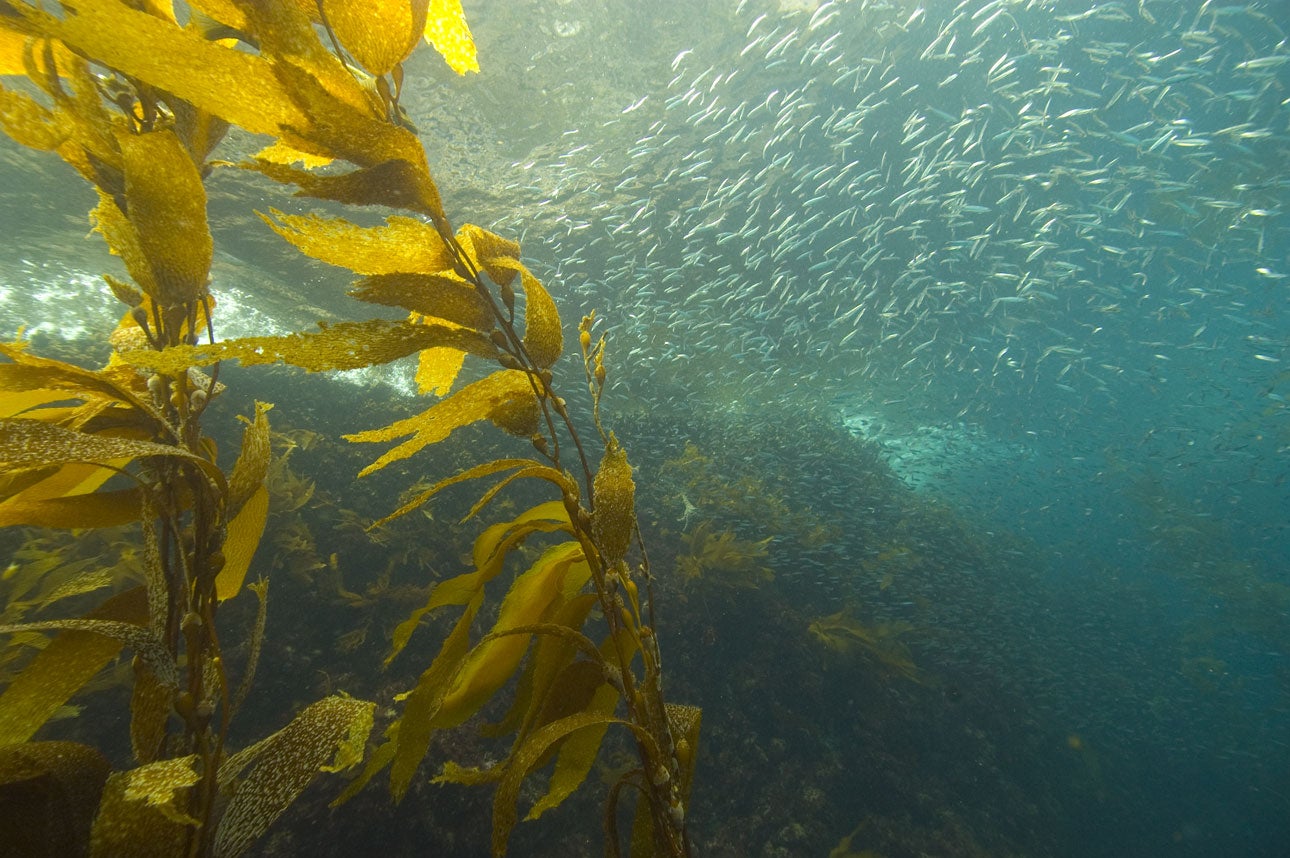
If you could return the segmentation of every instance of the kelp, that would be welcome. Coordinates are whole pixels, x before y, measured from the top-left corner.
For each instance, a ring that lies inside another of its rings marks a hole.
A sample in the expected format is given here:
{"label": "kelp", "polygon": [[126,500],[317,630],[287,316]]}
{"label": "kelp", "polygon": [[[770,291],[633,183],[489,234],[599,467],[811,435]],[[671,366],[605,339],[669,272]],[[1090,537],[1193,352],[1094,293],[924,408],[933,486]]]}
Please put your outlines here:
{"label": "kelp", "polygon": [[[419,608],[396,629],[390,660],[405,648],[426,613],[456,608],[456,622],[347,796],[388,766],[393,795],[402,797],[420,768],[434,732],[465,724],[514,682],[510,712],[493,732],[514,737],[506,759],[481,773],[445,765],[441,778],[496,784],[492,849],[504,853],[523,782],[554,759],[548,788],[527,813],[532,818],[559,805],[586,779],[609,727],[625,729],[641,763],[610,791],[605,819],[616,819],[625,785],[638,797],[631,837],[632,855],[682,856],[690,852],[685,824],[699,723],[698,710],[665,703],[652,600],[652,575],[636,523],[634,470],[624,449],[600,421],[607,371],[605,336],[593,342],[594,313],[583,319],[579,337],[601,463],[556,388],[555,368],[565,346],[558,305],[522,262],[518,244],[474,225],[452,229],[421,145],[399,103],[406,59],[423,35],[458,73],[479,69],[458,0],[274,2],[195,0],[181,26],[168,3],[80,0],[61,7],[14,1],[0,20],[7,69],[21,43],[21,67],[42,96],[0,88],[0,128],[24,145],[55,151],[97,190],[94,227],[124,264],[131,281],[104,278],[127,312],[110,338],[116,352],[106,368],[87,370],[29,355],[20,344],[0,347],[9,364],[0,364],[0,522],[48,525],[138,523],[145,586],[82,617],[15,621],[6,630],[58,634],[11,684],[28,713],[5,728],[24,742],[124,644],[136,654],[130,730],[137,766],[107,777],[90,840],[91,854],[236,856],[262,834],[318,772],[359,764],[375,705],[333,696],[302,710],[282,731],[235,754],[225,746],[230,721],[249,687],[267,612],[264,584],[251,585],[259,601],[246,672],[234,691],[215,631],[219,605],[241,592],[271,509],[268,405],[257,403],[231,470],[220,466],[201,425],[224,361],[286,363],[311,371],[354,370],[417,354],[417,387],[440,398],[419,414],[345,436],[352,442],[397,443],[361,472],[366,475],[414,455],[465,427],[485,421],[531,444],[532,455],[477,462],[417,493],[381,523],[411,512],[450,486],[493,477],[467,518],[482,516],[520,479],[546,487],[550,498],[489,526],[475,540],[471,570],[437,582]],[[378,225],[360,225],[345,217],[261,211],[263,222],[302,253],[353,273],[352,298],[408,312],[405,320],[342,321],[310,332],[220,341],[208,276],[213,252],[204,187],[220,138],[232,125],[273,142],[242,165],[309,198],[388,209]],[[310,570],[338,567],[319,558],[310,535],[283,527],[273,539]],[[477,637],[473,624],[501,590],[491,630]],[[455,383],[467,359],[493,365],[467,385]],[[63,677],[48,694],[27,690],[51,671]],[[608,853],[619,854],[619,839],[610,827]],[[534,558],[527,548],[551,536]]]}

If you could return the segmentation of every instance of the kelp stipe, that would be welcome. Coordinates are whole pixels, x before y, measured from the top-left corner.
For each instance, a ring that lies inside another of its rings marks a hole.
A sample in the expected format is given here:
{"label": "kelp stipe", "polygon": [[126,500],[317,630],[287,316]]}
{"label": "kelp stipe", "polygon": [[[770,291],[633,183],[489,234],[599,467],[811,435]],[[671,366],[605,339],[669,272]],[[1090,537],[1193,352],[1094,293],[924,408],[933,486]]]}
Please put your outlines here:
{"label": "kelp stipe", "polygon": [[[450,484],[493,477],[471,517],[516,479],[537,479],[550,487],[554,498],[484,530],[475,543],[472,571],[436,585],[426,604],[396,630],[393,659],[429,610],[456,605],[463,613],[347,796],[388,765],[394,795],[403,796],[436,730],[463,723],[518,673],[515,699],[503,727],[516,737],[506,761],[483,771],[446,765],[441,779],[495,783],[493,852],[503,854],[524,778],[554,755],[552,782],[529,816],[559,805],[587,777],[608,726],[627,727],[641,763],[612,786],[604,815],[610,853],[620,852],[617,804],[629,787],[639,796],[630,839],[632,855],[687,855],[685,816],[699,726],[699,710],[664,703],[648,562],[636,528],[632,470],[622,446],[600,425],[599,404],[606,376],[604,337],[593,344],[593,317],[584,318],[579,340],[603,453],[598,469],[555,386],[552,368],[564,349],[556,303],[519,260],[519,246],[475,226],[452,229],[400,99],[403,61],[424,33],[459,73],[474,65],[474,47],[456,2],[371,3],[252,3],[199,0],[181,27],[168,5],[87,0],[53,14],[24,2],[0,6],[0,27],[26,37],[17,63],[45,94],[46,101],[4,90],[0,123],[19,143],[58,152],[100,191],[95,223],[136,282],[108,281],[115,295],[131,307],[115,336],[118,357],[96,374],[7,349],[2,453],[10,521],[62,526],[89,516],[141,521],[150,585],[136,595],[116,597],[88,618],[21,626],[62,631],[50,650],[67,640],[120,641],[137,652],[133,726],[139,768],[107,778],[88,847],[93,854],[238,855],[279,815],[316,771],[356,764],[372,721],[372,704],[331,696],[303,710],[285,729],[239,753],[227,754],[222,737],[248,682],[231,691],[215,634],[215,607],[237,593],[263,527],[268,447],[267,407],[257,407],[233,470],[221,471],[199,425],[224,358],[251,364],[283,361],[313,371],[371,366],[416,353],[420,389],[445,397],[419,415],[349,437],[355,441],[402,441],[363,471],[368,474],[445,438],[456,429],[483,419],[532,442],[532,457],[486,461],[442,481],[390,516],[404,514]],[[345,322],[302,334],[215,342],[206,274],[212,254],[201,181],[227,124],[276,140],[242,166],[319,199],[395,209],[380,227],[360,227],[342,218],[261,213],[266,223],[304,253],[358,273],[352,297],[409,311],[406,321]],[[526,538],[543,533],[562,535],[510,583],[491,632],[472,644],[469,630],[493,582]],[[452,391],[467,354],[499,365],[491,375]],[[180,715],[186,744],[164,739],[170,711]],[[116,472],[133,475],[134,488],[96,491]],[[95,672],[88,658],[74,660],[79,683]],[[595,607],[604,621],[601,639],[587,625]],[[71,672],[61,661],[43,674]]]}

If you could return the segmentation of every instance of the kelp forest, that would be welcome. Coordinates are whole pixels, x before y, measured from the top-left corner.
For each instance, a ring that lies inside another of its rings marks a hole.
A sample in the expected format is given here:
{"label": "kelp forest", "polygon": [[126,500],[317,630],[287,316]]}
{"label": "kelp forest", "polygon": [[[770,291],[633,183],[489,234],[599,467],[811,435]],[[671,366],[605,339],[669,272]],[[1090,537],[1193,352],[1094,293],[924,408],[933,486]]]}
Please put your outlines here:
{"label": "kelp forest", "polygon": [[[983,588],[947,605],[935,583],[964,568],[1018,581],[1023,547],[986,539],[948,509],[912,494],[851,433],[804,410],[743,426],[734,413],[657,414],[646,400],[614,400],[616,341],[605,309],[572,306],[526,267],[519,244],[448,211],[432,173],[436,144],[402,107],[405,59],[425,41],[460,76],[485,65],[457,0],[78,0],[59,3],[0,0],[0,128],[87,183],[97,203],[76,215],[120,263],[82,301],[118,303],[119,322],[76,351],[24,336],[0,346],[0,690],[0,854],[30,856],[179,856],[374,854],[979,856],[1032,854],[1050,793],[1016,771],[1016,757],[1042,748],[1095,806],[1105,789],[1096,753],[1076,737],[1019,730],[1008,747],[983,726],[1003,691],[965,654],[958,617],[993,610]],[[223,338],[220,287],[211,270],[230,231],[257,232],[347,287],[353,315],[290,333]],[[337,409],[327,379],[386,365],[409,376],[416,398],[365,385]],[[811,597],[789,596],[791,583],[807,578],[833,582]],[[897,757],[936,765],[940,778],[921,782]],[[963,791],[980,794],[980,808],[944,801]]]}

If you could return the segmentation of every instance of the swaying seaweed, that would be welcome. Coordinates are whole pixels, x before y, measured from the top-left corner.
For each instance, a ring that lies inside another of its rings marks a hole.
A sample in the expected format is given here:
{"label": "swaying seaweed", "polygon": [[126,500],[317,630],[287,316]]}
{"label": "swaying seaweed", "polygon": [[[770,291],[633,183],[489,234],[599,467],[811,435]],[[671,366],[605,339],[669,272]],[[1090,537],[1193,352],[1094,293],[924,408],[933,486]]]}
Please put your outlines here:
{"label": "swaying seaweed", "polygon": [[[475,541],[471,571],[438,582],[394,635],[393,660],[431,611],[461,610],[436,657],[401,700],[402,708],[342,801],[388,766],[391,792],[400,799],[419,770],[434,732],[463,724],[517,678],[506,729],[515,737],[508,757],[485,770],[445,763],[438,780],[495,784],[492,853],[504,854],[524,781],[554,757],[548,788],[526,814],[532,819],[562,803],[587,778],[609,727],[624,728],[640,761],[611,787],[605,811],[608,853],[619,854],[618,804],[629,787],[637,799],[630,838],[631,855],[687,856],[686,816],[700,721],[698,709],[664,702],[649,566],[636,522],[634,477],[627,453],[600,421],[607,341],[593,339],[594,314],[583,319],[579,337],[601,464],[557,389],[553,368],[565,348],[558,308],[511,241],[470,224],[453,231],[421,145],[399,104],[404,62],[424,35],[458,74],[479,68],[458,0],[273,2],[196,0],[181,26],[170,4],[88,0],[54,8],[16,0],[0,5],[4,69],[21,69],[36,90],[0,89],[0,127],[18,143],[56,153],[98,192],[91,220],[131,279],[104,278],[127,310],[108,339],[116,349],[107,366],[94,371],[29,354],[20,342],[0,350],[0,525],[63,528],[138,527],[139,586],[88,565],[50,575],[41,605],[113,590],[81,617],[31,620],[20,600],[41,582],[27,579],[11,591],[0,631],[42,646],[0,694],[0,788],[30,799],[50,833],[31,854],[238,856],[252,845],[317,775],[362,764],[376,704],[336,694],[305,707],[281,730],[236,752],[227,743],[230,725],[251,687],[266,623],[267,581],[250,583],[258,604],[252,628],[240,633],[219,623],[219,607],[241,593],[270,514],[269,481],[286,488],[290,510],[309,503],[312,490],[272,463],[268,403],[256,403],[232,467],[221,466],[201,418],[218,395],[221,362],[286,363],[310,372],[367,367],[417,354],[417,387],[440,398],[420,414],[345,437],[354,442],[400,441],[361,472],[368,475],[484,420],[531,444],[529,457],[486,459],[417,493],[377,527],[428,503],[442,488],[469,480],[493,479],[467,518],[474,518],[518,479],[543,484],[551,497],[483,530]],[[209,277],[213,248],[204,180],[224,162],[211,157],[233,125],[274,142],[241,166],[316,199],[393,210],[377,227],[314,214],[258,213],[271,229],[308,256],[354,272],[353,298],[409,312],[405,321],[346,321],[283,336],[218,340]],[[112,771],[84,744],[56,750],[32,737],[123,648],[132,652],[131,768]],[[364,599],[343,589],[336,560],[319,559],[307,529],[274,536],[282,563],[332,571],[336,593]],[[240,677],[230,676],[221,641],[245,640],[249,655]],[[454,384],[467,356],[497,367],[469,385]],[[30,783],[64,783],[67,802],[41,804]],[[510,580],[521,545],[555,537]],[[495,599],[497,619],[483,637],[472,636],[474,620]],[[86,758],[84,784],[67,780],[66,760]]]}

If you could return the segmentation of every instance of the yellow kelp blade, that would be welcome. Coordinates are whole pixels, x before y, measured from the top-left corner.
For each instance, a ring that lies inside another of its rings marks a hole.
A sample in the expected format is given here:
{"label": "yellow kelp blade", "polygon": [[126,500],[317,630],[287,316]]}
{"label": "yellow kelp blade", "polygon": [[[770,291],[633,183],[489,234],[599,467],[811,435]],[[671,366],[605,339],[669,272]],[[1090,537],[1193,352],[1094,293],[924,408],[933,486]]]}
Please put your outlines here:
{"label": "yellow kelp blade", "polygon": [[305,166],[309,168],[328,161],[280,145],[275,150],[262,152],[253,161],[240,163],[240,167],[256,171],[280,183],[297,185],[300,189],[296,194],[356,205],[379,205],[415,211],[433,217],[442,213],[435,193],[428,203],[426,195],[434,186],[428,174],[419,163],[400,158],[391,159],[344,173],[320,175],[308,169],[297,169],[277,159],[306,159]]}
{"label": "yellow kelp blade", "polygon": [[261,485],[230,522],[228,526],[228,533],[223,549],[225,564],[216,577],[216,595],[221,602],[236,596],[239,591],[264,531],[269,509],[269,491]]}
{"label": "yellow kelp blade", "polygon": [[[580,543],[569,541],[548,548],[529,570],[518,576],[505,597],[490,635],[539,622],[556,610],[563,601],[580,590],[589,578],[591,570],[585,560]],[[452,689],[445,697],[435,719],[437,725],[450,726],[460,723],[472,715],[511,678],[528,648],[529,634],[488,638],[474,648],[456,676]]]}
{"label": "yellow kelp blade", "polygon": [[212,462],[173,446],[142,441],[76,432],[35,420],[18,418],[0,418],[0,471],[23,470],[73,462],[103,464],[143,457],[160,456],[180,459],[198,465],[217,486],[224,487],[224,475]]}
{"label": "yellow kelp blade", "polygon": [[289,806],[319,773],[341,771],[361,762],[366,741],[373,725],[375,703],[342,696],[331,696],[312,704],[303,710],[283,729],[226,759],[219,769],[220,790],[232,796],[218,826],[213,853],[220,858],[236,858],[245,852]]}
{"label": "yellow kelp blade", "polygon": [[482,588],[472,592],[465,603],[465,610],[453,629],[445,639],[432,663],[420,676],[417,684],[407,696],[392,744],[390,784],[391,792],[396,801],[401,800],[429,747],[430,739],[435,727],[432,720],[439,708],[457,670],[469,651],[469,635],[470,627],[483,601]]}
{"label": "yellow kelp blade", "polygon": [[[123,648],[121,640],[84,631],[60,632],[0,694],[0,746],[27,741],[86,683]],[[112,620],[139,625],[147,621],[146,594],[141,586],[111,597],[88,615],[87,619]]]}
{"label": "yellow kelp blade", "polygon": [[479,333],[460,328],[377,319],[360,322],[344,322],[324,326],[318,331],[277,336],[248,337],[192,346],[175,346],[159,351],[143,349],[125,352],[120,357],[134,366],[168,374],[180,373],[190,367],[209,365],[224,360],[236,359],[246,366],[283,362],[314,372],[362,368],[387,363],[429,347],[444,346],[487,357],[496,355],[496,349],[488,338]]}
{"label": "yellow kelp blade", "polygon": [[458,428],[486,419],[496,420],[507,413],[505,408],[519,401],[536,401],[527,373],[516,370],[499,370],[452,394],[416,416],[399,420],[386,427],[342,436],[352,442],[382,442],[409,435],[414,437],[388,451],[373,463],[359,472],[361,477],[378,470],[393,462],[407,458],[427,446],[443,440]]}
{"label": "yellow kelp blade", "polygon": [[59,858],[88,855],[91,825],[111,766],[102,753],[90,746],[68,741],[41,741],[0,747],[0,792],[6,799],[0,813],[0,840],[7,854],[27,858]]}
{"label": "yellow kelp blade", "polygon": [[420,274],[406,273],[371,276],[358,281],[348,294],[359,300],[384,306],[401,307],[427,318],[429,322],[441,319],[475,330],[487,332],[496,326],[492,309],[473,284],[451,271],[444,271],[433,274]]}
{"label": "yellow kelp blade", "polygon": [[27,500],[22,493],[0,504],[0,527],[22,525],[66,529],[113,527],[137,520],[141,513],[141,489],[133,488],[106,492],[100,492],[32,500]]}
{"label": "yellow kelp blade", "polygon": [[271,459],[270,430],[267,413],[274,406],[270,403],[256,401],[254,416],[249,420],[243,434],[240,452],[228,480],[228,515],[236,515],[243,505],[264,485]]}
{"label": "yellow kelp blade", "polygon": [[415,376],[418,392],[423,395],[430,394],[443,397],[450,391],[464,365],[465,352],[443,347],[432,347],[421,351],[418,355],[418,366]]}
{"label": "yellow kelp blade", "polygon": [[476,540],[474,548],[474,571],[439,582],[431,592],[426,605],[414,611],[394,632],[391,650],[385,661],[387,666],[406,645],[413,632],[426,613],[439,607],[468,604],[501,570],[507,552],[530,534],[537,532],[571,531],[568,514],[561,501],[550,501],[531,508],[512,520],[490,526]]}
{"label": "yellow kelp blade", "polygon": [[[532,459],[517,458],[519,459],[502,459],[489,461],[465,470],[436,483],[414,497],[397,510],[377,521],[369,529],[376,528],[421,506],[443,489],[458,483],[490,475],[505,470],[523,469],[532,466],[544,467]],[[547,468],[554,473],[554,469]]]}
{"label": "yellow kelp blade", "polygon": [[610,725],[621,724],[630,728],[650,745],[654,744],[648,735],[629,722],[594,712],[587,711],[564,717],[544,726],[536,731],[515,751],[499,783],[494,797],[492,851],[495,857],[505,855],[507,840],[518,819],[517,805],[520,787],[530,770],[543,758],[554,744],[581,730],[596,728],[602,731]]}
{"label": "yellow kelp blade", "polygon": [[199,757],[191,756],[158,761],[122,772],[113,773],[108,779],[91,834],[91,857],[129,855],[135,858],[164,858],[182,853],[189,826],[198,823],[186,813],[189,790],[200,780],[195,768]]}
{"label": "yellow kelp blade", "polygon": [[80,53],[142,81],[176,95],[204,111],[223,118],[251,132],[279,136],[284,128],[308,128],[308,118],[295,104],[273,72],[272,65],[261,56],[206,40],[197,30],[181,28],[174,23],[113,0],[77,0],[75,11],[58,18],[38,11],[24,3],[12,6],[31,24]]}
{"label": "yellow kelp blade", "polygon": [[[48,402],[77,398],[106,399],[134,409],[144,416],[162,422],[154,406],[139,396],[130,386],[134,373],[123,374],[109,369],[94,371],[56,360],[37,356],[26,352],[22,343],[0,343],[0,355],[9,359],[12,363],[0,365],[0,413],[8,409],[4,407],[13,393],[42,391],[38,396],[50,395],[43,401]],[[62,396],[53,396],[53,392],[60,392]]]}
{"label": "yellow kelp blade", "polygon": [[409,55],[418,43],[425,29],[429,0],[321,0],[320,7],[330,28],[344,49],[371,74],[379,76],[386,74]]}
{"label": "yellow kelp blade", "polygon": [[479,72],[475,46],[459,0],[431,0],[425,28],[425,38],[444,58],[452,70],[461,76],[470,71]]}
{"label": "yellow kelp blade", "polygon": [[206,195],[200,171],[188,151],[170,129],[141,134],[125,132],[118,134],[124,165],[127,213],[150,272],[152,289],[146,288],[149,282],[134,278],[161,307],[194,304],[205,292],[213,248],[206,217]]}
{"label": "yellow kelp blade", "polygon": [[454,257],[434,227],[414,218],[394,215],[388,217],[384,226],[361,227],[341,218],[326,218],[316,215],[290,215],[271,209],[270,215],[260,215],[270,227],[308,256],[364,275],[412,273],[433,274],[453,267]]}

